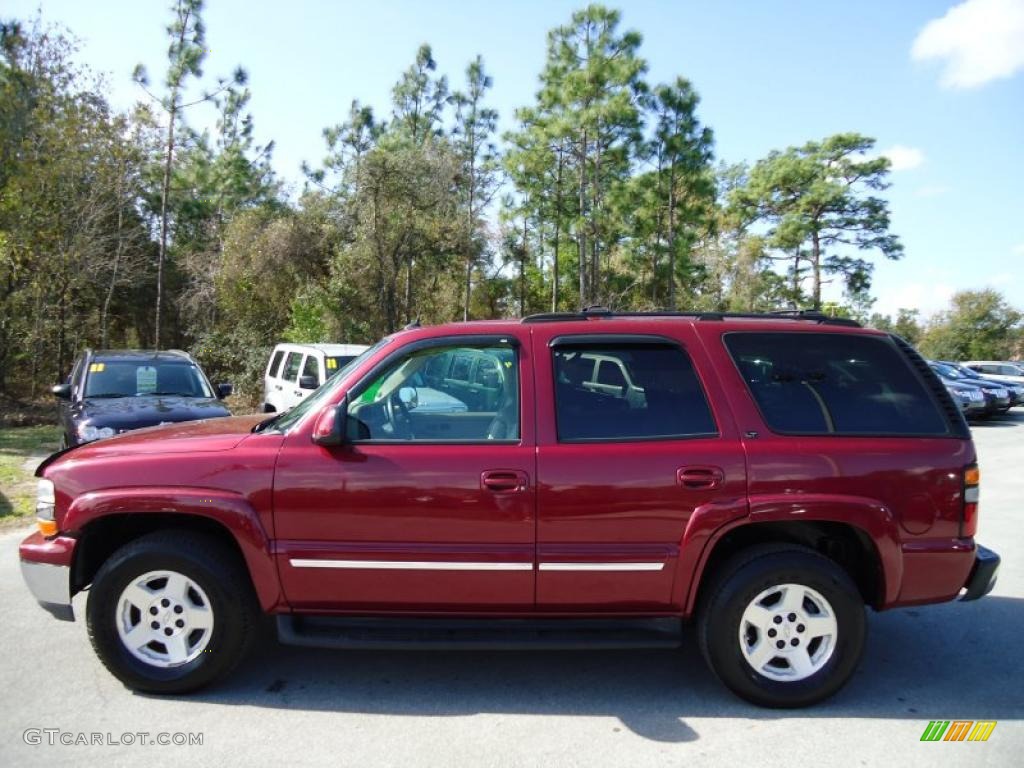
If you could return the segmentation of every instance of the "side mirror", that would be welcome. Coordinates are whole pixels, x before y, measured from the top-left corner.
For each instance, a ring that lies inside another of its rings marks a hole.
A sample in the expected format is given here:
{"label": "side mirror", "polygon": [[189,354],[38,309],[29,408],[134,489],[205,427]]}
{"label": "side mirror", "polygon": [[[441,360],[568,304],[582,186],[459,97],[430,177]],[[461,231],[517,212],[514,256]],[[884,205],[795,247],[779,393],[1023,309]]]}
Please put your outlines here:
{"label": "side mirror", "polygon": [[418,406],[418,395],[416,387],[406,386],[398,389],[398,398],[408,411],[414,409]]}
{"label": "side mirror", "polygon": [[347,395],[341,403],[323,409],[316,421],[312,436],[312,442],[318,445],[328,447],[340,446],[346,442],[346,427],[348,407],[348,400]]}
{"label": "side mirror", "polygon": [[319,383],[316,377],[311,375],[305,375],[300,377],[299,384],[300,389],[307,390],[314,390],[319,387]]}
{"label": "side mirror", "polygon": [[222,400],[232,395],[233,391],[233,384],[224,382],[216,385],[216,394],[217,398]]}
{"label": "side mirror", "polygon": [[52,394],[61,399],[66,400],[70,400],[71,397],[72,387],[70,383],[66,383],[62,384],[56,385],[51,388]]}

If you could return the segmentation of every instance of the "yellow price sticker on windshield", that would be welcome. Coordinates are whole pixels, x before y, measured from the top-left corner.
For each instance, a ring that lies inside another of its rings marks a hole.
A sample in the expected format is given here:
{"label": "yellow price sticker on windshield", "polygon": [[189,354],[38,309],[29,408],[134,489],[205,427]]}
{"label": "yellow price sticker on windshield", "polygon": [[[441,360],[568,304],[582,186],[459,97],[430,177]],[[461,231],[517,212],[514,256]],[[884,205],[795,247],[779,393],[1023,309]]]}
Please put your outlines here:
{"label": "yellow price sticker on windshield", "polygon": [[105,363],[91,363],[89,370],[92,373],[103,372],[105,368]]}
{"label": "yellow price sticker on windshield", "polygon": [[327,367],[329,369],[337,369],[337,360],[329,357],[326,361]]}

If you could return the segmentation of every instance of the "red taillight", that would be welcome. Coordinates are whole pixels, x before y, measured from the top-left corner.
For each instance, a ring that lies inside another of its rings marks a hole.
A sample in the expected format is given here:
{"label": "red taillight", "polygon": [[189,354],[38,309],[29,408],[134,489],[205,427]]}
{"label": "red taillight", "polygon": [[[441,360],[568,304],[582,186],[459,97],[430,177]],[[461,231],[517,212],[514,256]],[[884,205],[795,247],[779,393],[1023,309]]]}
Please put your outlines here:
{"label": "red taillight", "polygon": [[960,534],[962,538],[973,537],[977,532],[980,472],[976,465],[972,465],[965,468],[964,472],[963,495],[964,501]]}

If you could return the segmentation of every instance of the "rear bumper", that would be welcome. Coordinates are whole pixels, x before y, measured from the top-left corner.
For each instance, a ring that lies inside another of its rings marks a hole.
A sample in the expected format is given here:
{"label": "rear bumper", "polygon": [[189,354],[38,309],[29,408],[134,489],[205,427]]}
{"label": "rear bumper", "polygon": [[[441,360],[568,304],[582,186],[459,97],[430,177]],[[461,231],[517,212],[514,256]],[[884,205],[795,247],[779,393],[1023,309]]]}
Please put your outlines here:
{"label": "rear bumper", "polygon": [[34,533],[22,542],[19,551],[22,575],[30,591],[41,606],[55,617],[67,621],[74,621],[74,616],[71,599],[71,568],[76,540],[71,538],[59,536],[52,539],[44,538],[40,533]]}
{"label": "rear bumper", "polygon": [[974,564],[964,586],[966,592],[962,595],[961,600],[966,601],[979,599],[990,592],[995,585],[1000,564],[1000,557],[995,552],[977,544]]}

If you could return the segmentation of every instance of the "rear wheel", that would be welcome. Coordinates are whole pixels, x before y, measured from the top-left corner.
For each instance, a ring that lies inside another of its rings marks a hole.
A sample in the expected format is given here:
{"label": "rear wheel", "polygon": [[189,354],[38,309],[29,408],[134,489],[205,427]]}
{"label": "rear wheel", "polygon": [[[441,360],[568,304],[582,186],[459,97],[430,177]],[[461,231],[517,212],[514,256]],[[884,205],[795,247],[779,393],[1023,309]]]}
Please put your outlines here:
{"label": "rear wheel", "polygon": [[198,689],[227,674],[243,657],[250,643],[257,610],[251,587],[237,555],[210,537],[186,531],[166,531],[147,535],[118,549],[103,565],[93,581],[87,605],[87,624],[92,645],[106,667],[127,686],[140,691],[159,693],[181,693]]}
{"label": "rear wheel", "polygon": [[768,546],[746,551],[722,565],[702,600],[698,622],[698,635],[702,651],[713,672],[737,695],[758,705],[772,707],[798,707],[813,704],[834,694],[850,678],[862,654],[866,630],[863,600],[848,574],[835,562],[807,548],[794,546]]}

